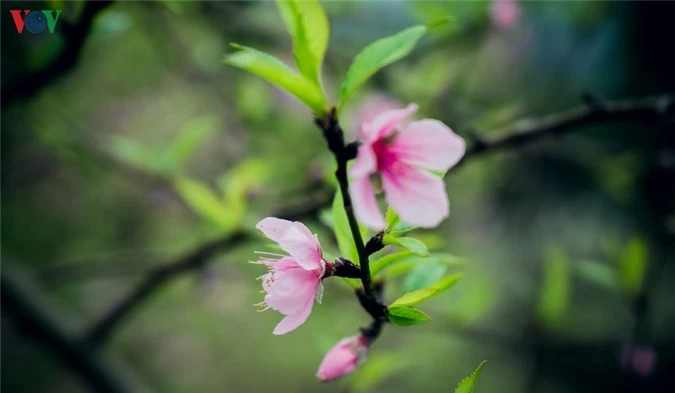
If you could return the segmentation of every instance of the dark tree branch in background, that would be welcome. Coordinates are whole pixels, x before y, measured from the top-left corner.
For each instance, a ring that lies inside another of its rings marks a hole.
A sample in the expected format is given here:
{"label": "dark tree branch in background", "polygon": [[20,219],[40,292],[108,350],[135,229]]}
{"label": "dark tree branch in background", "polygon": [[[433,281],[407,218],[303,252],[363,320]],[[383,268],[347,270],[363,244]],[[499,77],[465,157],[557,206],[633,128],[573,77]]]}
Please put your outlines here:
{"label": "dark tree branch in background", "polygon": [[673,116],[674,94],[667,94],[653,97],[612,101],[604,101],[597,99],[589,100],[587,104],[575,108],[536,119],[530,119],[518,121],[513,125],[505,129],[493,132],[504,136],[494,139],[484,139],[473,132],[470,133],[470,138],[475,142],[467,151],[461,163],[469,159],[482,154],[521,147],[552,136],[558,135],[588,126],[611,122],[633,122],[649,124],[661,121],[669,117],[671,121]]}
{"label": "dark tree branch in background", "polygon": [[[221,252],[236,246],[245,240],[254,238],[250,233],[243,231],[238,231],[201,245],[174,261],[158,267],[148,272],[142,282],[125,297],[113,306],[86,331],[85,341],[92,346],[98,346],[105,342],[124,318],[130,314],[133,310],[152,294],[179,275],[196,270],[203,267],[215,256]],[[316,213],[321,208],[330,202],[332,195],[326,192],[322,192],[293,202],[270,215],[295,221],[301,217]]]}
{"label": "dark tree branch in background", "polygon": [[73,368],[89,386],[91,391],[106,393],[120,393],[128,391],[123,384],[119,381],[108,371],[108,367],[86,346],[64,333],[58,325],[24,294],[10,278],[3,274],[1,278],[1,293],[2,313],[16,323],[18,333],[23,335],[30,336],[40,343],[54,355]]}
{"label": "dark tree branch in background", "polygon": [[128,295],[102,316],[100,320],[95,322],[86,335],[85,341],[92,346],[97,346],[106,340],[120,322],[134,309],[153,293],[171,280],[175,276],[203,267],[209,259],[223,249],[234,246],[249,235],[243,232],[237,232],[202,245],[175,261],[156,268],[147,274],[146,278]]}
{"label": "dark tree branch in background", "polygon": [[81,56],[82,50],[87,39],[93,22],[97,14],[110,5],[113,1],[103,0],[97,1],[87,1],[79,20],[74,23],[61,22],[57,27],[61,29],[64,42],[64,49],[52,62],[39,72],[18,78],[2,91],[2,107],[6,106],[18,100],[30,97],[68,72],[76,65]]}

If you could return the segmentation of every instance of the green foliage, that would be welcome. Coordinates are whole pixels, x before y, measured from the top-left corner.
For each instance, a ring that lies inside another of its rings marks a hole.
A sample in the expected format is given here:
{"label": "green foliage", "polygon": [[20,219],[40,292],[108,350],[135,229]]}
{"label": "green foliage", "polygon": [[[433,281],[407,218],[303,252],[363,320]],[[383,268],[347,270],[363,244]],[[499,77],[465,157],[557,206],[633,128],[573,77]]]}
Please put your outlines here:
{"label": "green foliage", "polygon": [[114,157],[134,167],[140,168],[154,174],[161,174],[165,171],[158,165],[161,160],[159,153],[152,149],[143,145],[132,139],[122,135],[115,135],[108,140],[108,149]]}
{"label": "green foliage", "polygon": [[394,35],[377,40],[365,47],[354,59],[347,72],[341,87],[340,98],[338,102],[338,110],[344,106],[355,91],[373,75],[382,68],[404,57],[410,53],[418,41],[427,32],[427,26],[423,25],[418,25],[406,29]]}
{"label": "green foliage", "polygon": [[474,388],[476,381],[482,370],[487,361],[482,361],[478,366],[472,373],[472,374],[461,381],[460,382],[455,390],[455,393],[474,393]]}
{"label": "green foliage", "polygon": [[314,83],[302,75],[294,71],[277,58],[269,54],[247,47],[236,44],[231,44],[237,51],[224,57],[224,63],[246,70],[262,78],[293,95],[312,109],[314,113],[320,116],[324,114],[327,110],[327,103],[319,87]]}
{"label": "green foliage", "polygon": [[648,261],[649,251],[646,242],[641,237],[634,237],[627,243],[625,247],[621,247],[618,241],[605,244],[608,257],[616,261],[616,265],[612,266],[592,261],[581,261],[577,267],[577,271],[580,277],[598,286],[614,291],[620,291],[630,297],[638,295],[642,289],[643,284],[648,265]]}
{"label": "green foliage", "polygon": [[371,263],[371,274],[374,276],[381,271],[387,267],[393,264],[401,262],[405,260],[409,260],[411,256],[415,255],[408,251],[404,251],[400,252],[386,255]]}
{"label": "green foliage", "polygon": [[211,135],[216,131],[217,118],[213,116],[201,116],[192,120],[182,127],[178,134],[174,139],[170,147],[170,152],[172,159],[172,165],[178,170],[182,169],[187,161],[189,160],[200,145]]}
{"label": "green foliage", "polygon": [[421,241],[417,239],[409,237],[396,237],[389,235],[385,235],[383,238],[383,243],[389,245],[396,245],[404,248],[408,250],[417,255],[424,256],[428,256],[429,252],[428,247]]}
{"label": "green foliage", "polygon": [[126,136],[118,135],[111,137],[108,143],[108,149],[114,157],[128,164],[156,175],[170,178],[180,173],[197,148],[210,136],[216,131],[216,118],[212,116],[201,116],[193,119],[183,126],[168,146],[164,145],[159,148],[146,146]]}
{"label": "green foliage", "polygon": [[419,310],[413,308],[402,306],[397,306],[393,307],[388,307],[388,317],[391,322],[397,325],[402,326],[408,326],[420,324],[428,322],[431,318],[423,312]]}
{"label": "green foliage", "polygon": [[184,177],[178,177],[174,184],[176,189],[182,198],[189,206],[194,211],[206,220],[215,224],[220,228],[227,231],[233,229],[236,225],[236,219],[232,208],[223,204],[217,194],[211,188],[197,180]]}
{"label": "green foliage", "polygon": [[325,13],[320,3],[315,0],[278,0],[277,5],[287,28],[292,37],[296,64],[301,73],[321,89],[321,68],[329,37],[329,24]]}
{"label": "green foliage", "polygon": [[577,265],[577,272],[581,278],[596,285],[612,291],[618,291],[621,289],[617,272],[614,268],[606,264],[594,261],[580,261]]}
{"label": "green foliage", "polygon": [[391,207],[392,206],[388,206],[386,212],[385,217],[385,221],[386,225],[385,232],[390,232],[393,227],[397,225],[400,221],[400,217],[398,215]]}
{"label": "green foliage", "polygon": [[433,283],[428,287],[414,290],[405,294],[393,302],[391,306],[413,306],[427,300],[454,286],[461,277],[461,273],[457,273],[441,279]]}
{"label": "green foliage", "polygon": [[428,287],[438,280],[443,277],[448,267],[447,265],[439,261],[433,261],[425,263],[420,263],[414,266],[410,273],[406,277],[403,283],[403,291],[406,292],[414,291],[418,289]]}
{"label": "green foliage", "polygon": [[543,280],[539,295],[538,314],[541,320],[546,324],[550,326],[559,321],[567,310],[570,294],[571,281],[570,266],[569,262],[563,250],[558,248],[548,248],[545,253],[543,260]]}
{"label": "green foliage", "polygon": [[618,261],[618,269],[619,279],[622,287],[628,295],[633,296],[637,295],[642,289],[645,274],[647,269],[648,259],[648,248],[644,239],[637,237],[633,237],[629,242],[621,254]]}
{"label": "green foliage", "polygon": [[269,177],[270,169],[270,163],[261,159],[248,159],[239,163],[228,172],[218,179],[218,184],[223,196],[222,200],[222,204],[228,208],[233,216],[237,217],[237,221],[242,218],[247,206],[247,202],[250,193],[256,191],[265,181]]}
{"label": "green foliage", "polygon": [[[445,253],[432,253],[427,257],[423,257],[416,255],[409,251],[403,251],[386,255],[371,263],[371,274],[374,276],[379,273],[388,268],[386,277],[390,277],[407,272],[414,267],[429,264],[441,264],[447,266],[460,266],[466,264],[462,259],[453,255]],[[390,275],[389,273],[396,268],[396,273]],[[400,265],[401,269],[397,269]]]}
{"label": "green foliage", "polygon": [[462,276],[462,273],[457,273],[446,277],[438,281],[431,286],[438,290],[437,294],[449,289],[453,287],[459,280]]}
{"label": "green foliage", "polygon": [[435,288],[430,287],[416,290],[405,294],[394,301],[391,305],[391,307],[403,306],[408,307],[414,306],[421,303],[434,295],[439,291]]}
{"label": "green foliage", "polygon": [[385,234],[395,237],[403,236],[404,234],[417,228],[413,226],[407,224],[401,221],[397,213],[388,205],[385,218],[386,223]]}

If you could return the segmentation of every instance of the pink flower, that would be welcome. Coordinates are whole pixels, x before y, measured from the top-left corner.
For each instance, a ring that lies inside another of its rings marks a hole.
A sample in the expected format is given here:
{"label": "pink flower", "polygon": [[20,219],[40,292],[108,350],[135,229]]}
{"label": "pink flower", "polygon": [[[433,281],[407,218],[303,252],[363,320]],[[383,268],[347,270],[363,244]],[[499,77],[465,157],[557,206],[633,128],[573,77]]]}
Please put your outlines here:
{"label": "pink flower", "polygon": [[624,345],[621,357],[621,362],[624,368],[633,370],[634,372],[642,377],[646,377],[650,375],[656,366],[657,356],[654,350],[647,346],[631,344]]}
{"label": "pink flower", "polygon": [[322,361],[317,372],[316,377],[322,382],[327,382],[347,375],[353,372],[357,368],[358,364],[364,360],[367,353],[368,339],[361,335],[356,335],[344,339],[338,342],[326,355]]}
{"label": "pink flower", "polygon": [[411,104],[406,108],[386,111],[381,113],[370,121],[364,122],[359,129],[360,144],[356,160],[349,172],[351,177],[350,192],[357,218],[366,226],[379,230],[385,227],[384,217],[377,204],[371,176],[379,172],[386,201],[396,211],[403,221],[411,225],[429,228],[437,226],[449,213],[449,204],[443,179],[429,171],[445,172],[457,163],[463,157],[465,150],[465,141],[439,120],[425,119],[403,125],[405,119],[417,110],[417,105]]}
{"label": "pink flower", "polygon": [[495,25],[501,28],[509,28],[516,24],[520,17],[520,8],[516,0],[493,0],[490,10],[491,17]]}
{"label": "pink flower", "polygon": [[270,239],[276,243],[291,256],[264,253],[278,258],[262,257],[259,263],[266,265],[270,271],[261,277],[263,288],[266,293],[265,300],[258,305],[263,307],[262,311],[270,308],[277,311],[286,316],[275,328],[273,333],[279,335],[292,331],[304,323],[311,312],[315,298],[320,303],[323,290],[322,279],[326,270],[327,265],[332,267],[332,263],[323,258],[320,245],[315,235],[311,233],[307,227],[299,222],[293,222],[272,217],[268,217],[260,221],[256,226],[260,230]]}

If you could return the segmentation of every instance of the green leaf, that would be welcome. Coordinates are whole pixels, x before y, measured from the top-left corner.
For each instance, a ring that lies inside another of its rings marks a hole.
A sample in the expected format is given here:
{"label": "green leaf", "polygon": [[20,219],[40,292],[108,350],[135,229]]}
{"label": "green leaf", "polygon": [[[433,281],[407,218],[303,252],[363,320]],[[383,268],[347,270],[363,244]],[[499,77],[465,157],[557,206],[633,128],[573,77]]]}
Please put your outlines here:
{"label": "green leaf", "polygon": [[403,306],[409,307],[414,306],[421,303],[434,295],[439,291],[435,288],[423,288],[405,294],[397,299],[392,303],[390,307]]}
{"label": "green leaf", "polygon": [[577,272],[580,277],[596,285],[612,291],[617,291],[621,289],[621,286],[619,281],[619,277],[616,270],[605,264],[594,261],[580,261],[577,265]]}
{"label": "green leaf", "polygon": [[410,258],[413,254],[408,251],[404,251],[400,252],[386,255],[371,263],[370,265],[371,271],[371,275],[374,276],[385,268],[391,265],[402,261]]}
{"label": "green leaf", "polygon": [[394,237],[398,237],[403,235],[408,232],[417,228],[401,221],[397,213],[389,206],[387,209],[385,218],[386,224],[385,234],[390,235]]}
{"label": "green leaf", "polygon": [[390,229],[388,233],[390,236],[399,237],[413,230],[418,228],[418,227],[407,224],[403,222],[399,222],[392,228]]}
{"label": "green leaf", "polygon": [[170,148],[172,158],[177,168],[181,168],[208,136],[210,136],[216,129],[215,127],[217,119],[213,116],[203,116],[192,120],[182,127],[179,133],[174,139]]}
{"label": "green leaf", "polygon": [[247,47],[236,44],[230,44],[238,51],[225,56],[224,63],[246,70],[258,76],[279,87],[293,95],[312,109],[316,115],[321,116],[327,112],[327,104],[322,92],[314,83],[291,69],[277,58],[269,54]]}
{"label": "green leaf", "polygon": [[413,308],[407,307],[396,306],[394,307],[388,307],[388,317],[391,322],[397,325],[402,326],[408,326],[425,323],[431,319],[428,315],[421,311]]}
{"label": "green leaf", "polygon": [[438,280],[442,278],[448,268],[446,264],[438,261],[434,261],[429,263],[420,263],[416,265],[406,277],[403,283],[403,292],[410,292],[419,289],[428,287]]}
{"label": "green leaf", "polygon": [[[338,244],[338,246],[342,255],[354,263],[359,264],[358,254],[347,216],[344,208],[342,196],[339,190],[338,190],[335,195],[332,206],[334,231]],[[365,237],[366,233],[365,228],[360,227],[362,237]]]}
{"label": "green leaf", "polygon": [[648,262],[648,248],[646,243],[643,238],[636,237],[630,240],[630,241],[621,254],[618,262],[620,282],[626,293],[633,296],[637,295],[641,291]]}
{"label": "green leaf", "polygon": [[183,177],[179,177],[175,182],[175,188],[183,199],[193,211],[205,219],[217,225],[221,228],[227,230],[233,229],[237,223],[235,218],[231,213],[230,208],[222,204],[218,196],[206,185],[196,180]]}
{"label": "green leaf", "polygon": [[396,212],[390,207],[392,206],[388,206],[387,209],[385,217],[386,227],[385,232],[388,232],[395,226],[400,222],[400,218]]}
{"label": "green leaf", "polygon": [[407,258],[404,260],[395,264],[387,269],[383,273],[384,277],[388,280],[398,277],[408,272],[420,263],[416,259],[420,257],[412,255],[415,258]]}
{"label": "green leaf", "polygon": [[338,110],[343,107],[354,92],[373,75],[382,68],[404,57],[410,53],[418,41],[427,31],[427,27],[423,25],[418,25],[406,29],[394,35],[377,40],[367,46],[357,55],[347,71],[345,78],[342,84],[340,98],[338,104]]}
{"label": "green leaf", "polygon": [[427,247],[424,243],[417,239],[408,237],[399,237],[397,238],[390,235],[385,235],[383,238],[383,243],[390,245],[396,245],[407,249],[415,254],[422,256],[429,256],[429,251]]}
{"label": "green leaf", "polygon": [[109,139],[108,148],[112,155],[118,159],[132,166],[144,169],[153,173],[159,174],[159,157],[157,152],[143,145],[128,137],[120,135],[115,135]]}
{"label": "green leaf", "polygon": [[260,188],[264,183],[270,172],[269,170],[270,166],[267,161],[257,158],[249,158],[238,163],[229,171],[219,178],[217,182],[222,194],[221,204],[227,208],[229,214],[235,222],[239,222],[244,216],[247,208],[250,193]]}
{"label": "green leaf", "polygon": [[433,297],[450,288],[462,277],[462,273],[458,273],[439,280],[427,287],[414,290],[405,294],[393,302],[390,306],[408,306],[406,307],[414,306]]}
{"label": "green leaf", "polygon": [[478,366],[473,372],[472,374],[461,381],[460,382],[455,390],[455,393],[474,393],[474,386],[479,375],[487,361],[482,361]]}
{"label": "green leaf", "polygon": [[570,266],[566,256],[563,250],[558,248],[548,248],[543,259],[543,280],[539,295],[538,313],[543,322],[548,325],[552,325],[561,319],[567,309],[570,293],[571,278],[570,271]]}
{"label": "green leaf", "polygon": [[433,288],[437,289],[437,294],[438,294],[453,287],[459,280],[462,276],[462,273],[457,273],[446,277],[438,281],[432,285],[432,289]]}
{"label": "green leaf", "polygon": [[277,5],[288,30],[292,37],[296,63],[301,73],[321,89],[321,68],[329,37],[329,24],[325,13],[320,3],[315,0],[278,0]]}
{"label": "green leaf", "polygon": [[435,20],[427,25],[427,26],[430,31],[433,30],[440,28],[455,22],[455,20],[453,16],[448,15],[443,17],[442,17]]}

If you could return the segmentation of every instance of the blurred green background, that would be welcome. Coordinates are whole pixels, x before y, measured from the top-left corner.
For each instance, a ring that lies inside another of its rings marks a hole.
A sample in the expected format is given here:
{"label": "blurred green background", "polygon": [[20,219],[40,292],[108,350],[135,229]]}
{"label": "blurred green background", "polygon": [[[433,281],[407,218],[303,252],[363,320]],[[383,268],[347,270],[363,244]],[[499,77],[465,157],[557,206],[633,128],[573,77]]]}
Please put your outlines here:
{"label": "blurred green background", "polygon": [[[270,310],[259,315],[252,305],[260,301],[260,266],[247,264],[267,242],[255,233],[216,254],[202,267],[178,276],[148,298],[120,323],[97,355],[132,392],[449,392],[483,360],[488,360],[475,392],[670,392],[674,390],[675,324],[673,129],[649,124],[610,124],[584,128],[513,151],[482,155],[451,171],[446,178],[453,213],[437,230],[416,232],[430,247],[464,258],[463,266],[428,265],[386,284],[392,298],[419,275],[463,271],[465,276],[453,289],[423,306],[433,321],[417,327],[388,326],[357,373],[333,384],[318,384],[313,376],[326,350],[370,321],[348,288],[328,279],[323,300],[303,327],[279,338],[270,333],[282,316]],[[76,64],[34,92],[27,87],[69,45],[65,29],[83,18],[84,2],[2,2],[2,271],[69,334],[78,337],[157,266],[172,262],[199,245],[254,226],[257,221],[284,206],[306,206],[308,197],[330,198],[332,160],[307,108],[254,76],[220,63],[231,41],[263,49],[292,64],[291,41],[272,2],[118,2],[97,13]],[[411,25],[451,14],[455,23],[424,38],[412,55],[380,72],[346,110],[343,126],[353,135],[357,115],[366,103],[382,99],[419,103],[421,116],[440,119],[466,138],[472,128],[491,138],[518,119],[537,117],[579,105],[585,92],[608,98],[642,97],[674,91],[674,2],[513,2],[515,17],[504,20],[492,2],[349,2],[324,2],[331,24],[331,37],[324,68],[324,85],[333,98],[352,58],[365,44]],[[2,390],[6,392],[91,392],[67,363],[22,331],[2,307]],[[9,9],[63,9],[54,34],[17,34]],[[322,215],[312,211],[301,219],[318,234],[326,252],[337,256],[335,241]]]}

